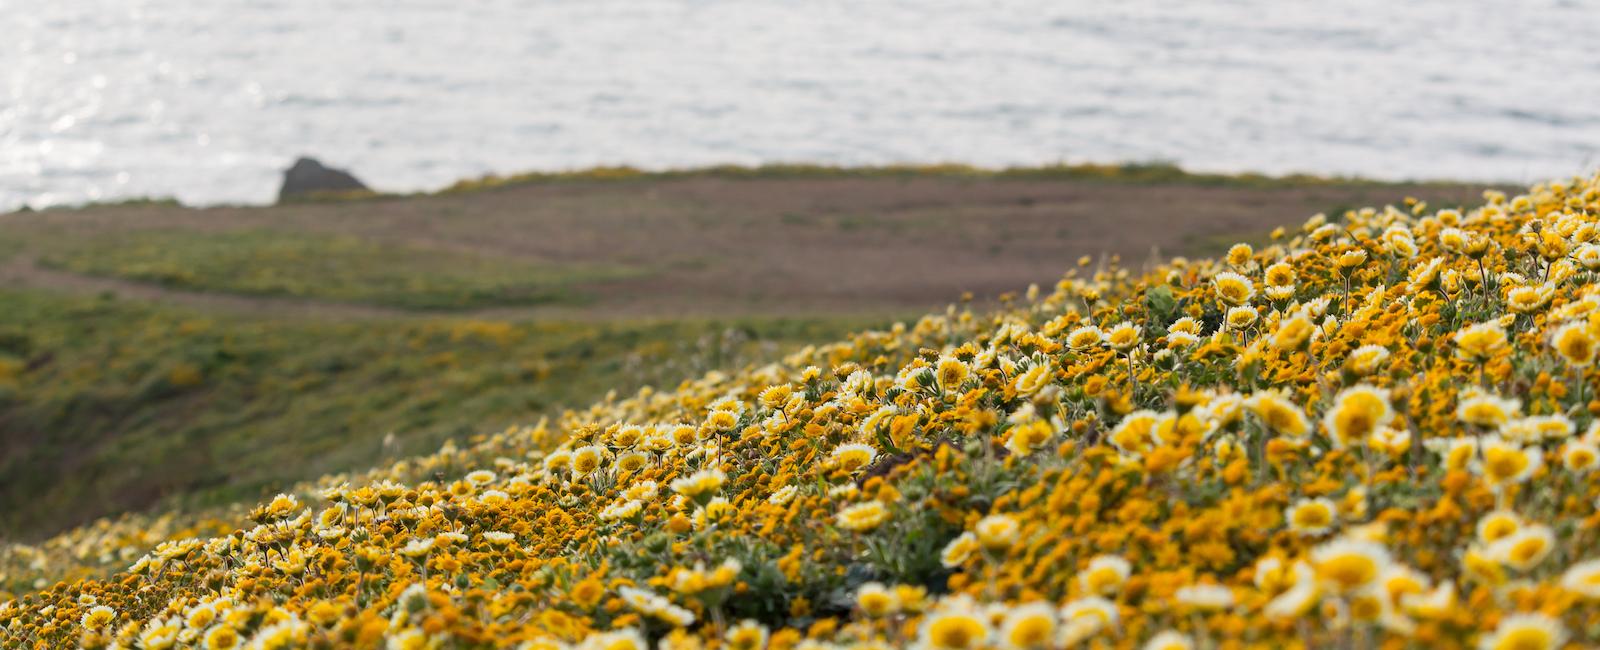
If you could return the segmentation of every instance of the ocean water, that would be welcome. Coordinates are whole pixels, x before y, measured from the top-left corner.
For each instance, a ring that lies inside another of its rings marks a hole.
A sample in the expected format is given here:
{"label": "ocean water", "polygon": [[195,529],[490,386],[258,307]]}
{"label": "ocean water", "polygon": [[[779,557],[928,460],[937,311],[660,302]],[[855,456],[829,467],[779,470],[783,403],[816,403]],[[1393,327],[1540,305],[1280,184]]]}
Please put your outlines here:
{"label": "ocean water", "polygon": [[0,0],[0,210],[158,195],[196,204],[270,202],[282,170],[300,153],[349,169],[377,189],[404,191],[438,188],[466,176],[617,164],[662,168],[715,164],[957,162],[996,166],[1059,162],[1172,161],[1193,169],[1527,182],[1592,170],[1600,160],[1600,5],[1590,0],[1224,0],[1220,1],[932,0]]}

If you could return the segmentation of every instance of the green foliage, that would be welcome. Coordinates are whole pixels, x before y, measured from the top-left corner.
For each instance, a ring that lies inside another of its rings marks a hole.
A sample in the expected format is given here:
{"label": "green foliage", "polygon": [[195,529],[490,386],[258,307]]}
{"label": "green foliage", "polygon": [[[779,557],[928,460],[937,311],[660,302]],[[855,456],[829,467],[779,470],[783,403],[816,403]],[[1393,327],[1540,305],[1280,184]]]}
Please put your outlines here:
{"label": "green foliage", "polygon": [[157,283],[186,289],[261,295],[289,296],[431,310],[574,302],[583,298],[574,285],[629,277],[638,271],[614,266],[546,265],[511,259],[500,259],[447,250],[380,243],[352,237],[259,230],[209,232],[168,230],[152,230],[93,237],[64,244],[40,260],[46,265],[81,273]]}
{"label": "green foliage", "polygon": [[682,378],[772,355],[789,342],[823,340],[869,323],[863,319],[762,319],[600,323],[523,323],[427,318],[329,322],[225,318],[146,303],[0,290],[0,450],[0,529],[8,536],[29,537],[104,514],[178,498],[199,505],[251,499],[294,481],[434,449],[447,438],[457,439],[514,423],[529,423],[563,405],[582,405],[611,390],[628,391],[647,384],[672,385]]}

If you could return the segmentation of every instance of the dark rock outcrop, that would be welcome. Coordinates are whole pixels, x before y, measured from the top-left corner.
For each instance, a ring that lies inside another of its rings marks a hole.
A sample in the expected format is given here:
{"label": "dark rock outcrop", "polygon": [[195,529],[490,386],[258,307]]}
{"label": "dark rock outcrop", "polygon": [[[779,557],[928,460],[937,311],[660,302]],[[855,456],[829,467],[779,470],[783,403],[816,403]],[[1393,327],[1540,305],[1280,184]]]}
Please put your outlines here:
{"label": "dark rock outcrop", "polygon": [[346,171],[329,167],[312,158],[300,157],[285,173],[278,199],[280,203],[315,194],[370,191],[362,182]]}

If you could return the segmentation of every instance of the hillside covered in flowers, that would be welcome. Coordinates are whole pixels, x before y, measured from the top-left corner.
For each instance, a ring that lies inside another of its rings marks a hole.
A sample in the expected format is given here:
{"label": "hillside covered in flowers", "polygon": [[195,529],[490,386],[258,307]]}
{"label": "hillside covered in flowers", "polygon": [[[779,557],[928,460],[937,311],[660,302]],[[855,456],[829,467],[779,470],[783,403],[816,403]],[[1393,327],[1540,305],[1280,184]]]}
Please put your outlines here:
{"label": "hillside covered in flowers", "polygon": [[807,348],[778,363],[650,390],[362,474],[333,475],[248,510],[138,517],[81,528],[39,545],[0,550],[13,593],[0,607],[0,644],[7,647],[236,648],[700,648],[1417,647],[1554,648],[1600,641],[1600,408],[1595,361],[1600,348],[1600,176],[1540,184],[1515,197],[1491,191],[1472,209],[1439,209],[1417,202],[1314,218],[1260,246],[1236,245],[1220,260],[1177,260],[1144,272],[1084,260],[1050,290],[1030,290],[991,314],[957,308],[902,326]]}

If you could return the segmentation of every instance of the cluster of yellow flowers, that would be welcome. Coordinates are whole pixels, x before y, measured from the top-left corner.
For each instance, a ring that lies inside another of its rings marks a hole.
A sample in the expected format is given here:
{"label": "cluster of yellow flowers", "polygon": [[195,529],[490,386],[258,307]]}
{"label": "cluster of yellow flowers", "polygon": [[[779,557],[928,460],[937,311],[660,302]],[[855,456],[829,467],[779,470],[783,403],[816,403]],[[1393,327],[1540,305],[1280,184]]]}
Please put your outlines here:
{"label": "cluster of yellow flowers", "polygon": [[[0,603],[0,642],[9,647],[235,648],[332,647],[703,648],[1409,647],[1555,648],[1600,640],[1600,403],[1593,388],[1600,330],[1600,176],[1539,185],[1516,197],[1489,191],[1479,208],[1436,211],[1419,202],[1311,219],[1296,233],[1280,229],[1260,251],[1241,243],[1217,261],[1178,260],[1141,274],[1110,265],[1068,273],[1049,293],[1033,290],[985,316],[961,309],[801,351],[780,363],[614,400],[361,475],[336,475],[255,508],[227,533],[167,539],[127,564],[119,535],[75,532],[46,549],[107,543],[55,560],[66,567],[112,561],[125,570],[63,581]],[[7,550],[8,565],[49,552]]]}

